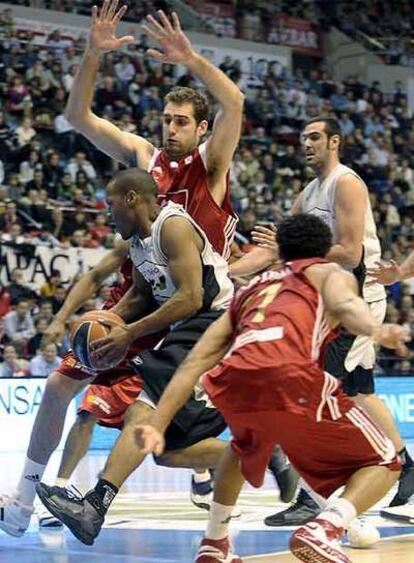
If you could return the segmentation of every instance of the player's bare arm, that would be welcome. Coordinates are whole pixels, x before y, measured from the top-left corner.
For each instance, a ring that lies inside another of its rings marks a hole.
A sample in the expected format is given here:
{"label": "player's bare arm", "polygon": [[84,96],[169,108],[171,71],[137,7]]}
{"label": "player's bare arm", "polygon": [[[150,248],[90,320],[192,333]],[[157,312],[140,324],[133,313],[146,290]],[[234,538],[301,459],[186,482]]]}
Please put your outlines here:
{"label": "player's bare arm", "polygon": [[216,67],[207,59],[196,52],[189,39],[182,30],[179,19],[176,13],[172,12],[172,24],[163,11],[158,11],[159,21],[151,16],[147,17],[147,25],[143,26],[144,30],[152,39],[160,44],[162,52],[155,49],[149,49],[148,54],[161,61],[185,65],[206,87],[219,104],[220,108],[213,123],[212,133],[207,144],[207,167],[209,175],[209,186],[213,196],[218,204],[222,203],[226,188],[226,175],[240,137],[244,99],[244,95],[239,89],[221,70]]}
{"label": "player's bare arm", "polygon": [[194,387],[202,374],[215,366],[224,356],[227,352],[231,343],[233,331],[230,315],[227,311],[210,326],[175,374],[162,396],[159,402],[150,426],[138,426],[136,436],[138,444],[146,453],[153,452],[160,456],[164,447],[163,434],[175,415],[192,394]]}
{"label": "player's bare arm", "polygon": [[[93,346],[94,353],[100,358],[112,363],[114,357],[118,357],[120,349],[126,351],[137,338],[168,328],[176,322],[184,319],[194,314],[201,308],[203,296],[202,281],[202,265],[200,255],[202,248],[194,229],[187,220],[179,217],[171,217],[164,222],[161,233],[161,241],[162,249],[168,261],[168,265],[173,282],[176,288],[176,293],[153,312],[132,323],[128,324],[126,328],[118,327],[114,328],[108,336],[95,342]],[[123,306],[121,301],[119,306]]]}
{"label": "player's bare arm", "polygon": [[120,316],[126,323],[130,323],[144,316],[153,310],[156,306],[155,302],[152,296],[152,292],[151,287],[137,270],[133,267],[133,284],[125,294],[110,311]]}
{"label": "player's bare arm", "polygon": [[59,342],[63,336],[65,329],[65,323],[71,316],[93,296],[106,279],[120,268],[128,253],[128,246],[124,241],[119,241],[114,249],[108,252],[97,265],[85,274],[82,277],[72,288],[66,298],[64,303],[45,332],[43,337],[45,342]]}
{"label": "player's bare arm", "polygon": [[105,0],[100,10],[95,6],[93,7],[91,25],[89,31],[87,48],[70,92],[66,109],[66,117],[71,124],[97,147],[110,156],[126,165],[147,168],[149,161],[154,150],[154,146],[142,137],[122,131],[111,122],[96,115],[92,110],[93,94],[98,75],[101,58],[104,53],[119,49],[133,42],[134,38],[130,35],[117,37],[117,28],[120,21],[127,10],[127,6],[123,6],[118,10],[119,0]]}
{"label": "player's bare arm", "polygon": [[347,329],[350,333],[372,337],[375,342],[389,348],[395,349],[399,354],[404,355],[406,351],[405,343],[410,339],[406,329],[396,324],[379,324],[373,316],[366,302],[358,296],[358,286],[354,275],[339,269],[330,269],[329,273],[323,282],[321,293],[325,306],[330,316]]}
{"label": "player's bare arm", "polygon": [[337,184],[335,198],[336,232],[336,243],[333,245],[326,258],[331,261],[335,262],[348,269],[357,267],[362,257],[363,240],[365,225],[365,218],[367,206],[367,194],[366,189],[360,180],[352,174],[347,174],[340,178]]}

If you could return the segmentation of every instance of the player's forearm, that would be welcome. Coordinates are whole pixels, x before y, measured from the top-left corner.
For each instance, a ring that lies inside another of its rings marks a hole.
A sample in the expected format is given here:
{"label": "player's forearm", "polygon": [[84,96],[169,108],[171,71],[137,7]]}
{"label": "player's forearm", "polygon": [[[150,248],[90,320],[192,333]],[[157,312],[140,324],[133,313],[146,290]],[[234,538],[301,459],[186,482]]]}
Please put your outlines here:
{"label": "player's forearm", "polygon": [[355,246],[346,246],[342,244],[337,243],[332,246],[327,255],[326,258],[329,261],[334,262],[349,270],[355,268],[359,265],[361,258],[361,247],[356,248]]}
{"label": "player's forearm", "polygon": [[163,330],[168,328],[176,322],[181,321],[194,314],[202,307],[202,297],[201,293],[193,292],[185,292],[178,291],[175,295],[168,300],[152,313],[133,323],[127,326],[132,341],[143,336]]}
{"label": "player's forearm", "polygon": [[100,56],[99,52],[87,48],[85,52],[79,69],[72,86],[67,103],[65,115],[69,122],[75,127],[79,129],[82,127],[82,119],[91,109],[96,81],[100,64]]}
{"label": "player's forearm", "polygon": [[117,303],[114,307],[111,308],[111,311],[119,316],[127,323],[132,323],[138,319],[140,319],[146,315],[151,311],[153,303],[151,297],[138,291],[132,286]]}
{"label": "player's forearm", "polygon": [[230,277],[234,277],[254,274],[263,270],[271,266],[276,261],[277,257],[273,252],[268,249],[257,247],[247,253],[239,259],[229,265],[229,273]]}
{"label": "player's forearm", "polygon": [[380,326],[373,316],[367,304],[360,298],[356,296],[337,304],[332,311],[335,316],[346,329],[352,334],[372,337],[379,326]]}
{"label": "player's forearm", "polygon": [[155,427],[162,432],[164,432],[176,414],[189,398],[193,392],[194,388],[202,374],[215,367],[228,351],[230,345],[230,341],[226,335],[218,334],[213,324],[206,332],[196,345],[174,376],[165,390],[159,402],[153,419],[151,423]]}
{"label": "player's forearm", "polygon": [[71,315],[75,313],[86,301],[93,297],[99,286],[95,278],[92,274],[86,274],[74,285],[66,298],[64,303],[56,315],[54,319],[64,323],[67,321]]}
{"label": "player's forearm", "polygon": [[211,94],[220,104],[222,108],[231,110],[233,112],[241,111],[244,103],[244,95],[232,80],[230,80],[221,70],[216,67],[207,59],[199,54],[195,53],[193,57],[187,62],[186,66],[200,81],[204,83]]}

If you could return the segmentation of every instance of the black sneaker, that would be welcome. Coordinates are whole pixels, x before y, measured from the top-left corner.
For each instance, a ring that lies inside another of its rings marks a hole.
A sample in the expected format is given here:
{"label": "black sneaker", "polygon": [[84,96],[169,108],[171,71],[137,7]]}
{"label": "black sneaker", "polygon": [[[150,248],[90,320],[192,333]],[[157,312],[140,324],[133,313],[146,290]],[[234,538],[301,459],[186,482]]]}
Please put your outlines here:
{"label": "black sneaker", "polygon": [[295,470],[287,461],[286,457],[280,448],[276,447],[273,452],[268,467],[276,481],[280,491],[280,497],[281,501],[287,503],[292,501],[295,495],[299,477]]}
{"label": "black sneaker", "polygon": [[78,491],[56,486],[49,487],[43,483],[37,483],[36,488],[37,494],[44,505],[51,513],[70,529],[74,536],[86,545],[92,545],[100,531],[104,521],[104,515],[99,512],[99,507],[96,501],[96,494],[94,490],[90,491],[84,498]]}
{"label": "black sneaker", "polygon": [[191,482],[191,490],[190,497],[193,504],[199,508],[209,511],[211,503],[213,496],[213,485],[214,483],[212,475],[210,471],[210,479],[206,481],[200,482],[196,482],[194,479],[194,475],[192,475]]}
{"label": "black sneaker", "polygon": [[300,489],[298,496],[294,504],[293,504],[287,509],[279,512],[264,519],[266,525],[275,527],[280,526],[299,526],[305,524],[317,516],[322,510],[319,506],[304,489]]}
{"label": "black sneaker", "polygon": [[398,484],[398,489],[396,494],[390,502],[389,507],[401,506],[407,503],[410,498],[414,493],[414,466],[410,466],[403,468]]}

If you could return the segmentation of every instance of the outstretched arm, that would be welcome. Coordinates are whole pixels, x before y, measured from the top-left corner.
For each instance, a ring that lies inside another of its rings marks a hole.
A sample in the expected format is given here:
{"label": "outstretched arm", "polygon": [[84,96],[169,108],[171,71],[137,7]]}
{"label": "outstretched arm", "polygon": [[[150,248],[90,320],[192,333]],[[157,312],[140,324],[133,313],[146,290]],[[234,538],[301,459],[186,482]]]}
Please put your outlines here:
{"label": "outstretched arm", "polygon": [[353,334],[372,337],[375,343],[396,350],[398,354],[405,355],[406,351],[405,343],[410,339],[407,330],[401,326],[394,324],[381,324],[376,321],[371,312],[366,302],[358,296],[358,287],[355,277],[349,273],[339,269],[329,274],[324,283],[321,292],[324,303],[328,313],[349,331]]}
{"label": "outstretched arm", "polygon": [[116,37],[116,31],[119,23],[127,8],[125,5],[118,10],[119,0],[105,0],[100,11],[95,5],[92,10],[92,19],[88,39],[88,44],[82,62],[71,89],[66,109],[66,117],[71,124],[97,147],[110,156],[126,165],[146,168],[154,149],[153,145],[141,137],[122,131],[108,120],[98,117],[91,109],[94,91],[102,55],[107,52],[121,48],[134,40],[132,36]]}
{"label": "outstretched arm", "polygon": [[240,136],[244,99],[244,95],[236,85],[221,70],[216,67],[207,59],[196,52],[187,36],[183,33],[177,13],[172,12],[172,24],[161,9],[159,13],[160,22],[151,16],[147,17],[148,24],[143,26],[146,33],[162,47],[163,52],[153,49],[148,50],[148,54],[163,62],[182,64],[188,68],[206,87],[219,104],[220,108],[215,118],[211,136],[208,141],[207,150],[207,169],[210,174],[218,175],[227,173]]}
{"label": "outstretched arm", "polygon": [[127,244],[123,242],[119,242],[115,248],[106,254],[102,260],[93,268],[88,272],[82,276],[80,280],[73,286],[66,298],[64,303],[45,332],[43,337],[45,341],[58,342],[64,334],[66,321],[85,303],[90,299],[106,279],[120,268],[128,253],[128,248]]}
{"label": "outstretched arm", "polygon": [[138,426],[136,434],[138,444],[146,453],[153,452],[158,456],[162,453],[164,446],[163,434],[179,409],[183,406],[191,395],[201,375],[216,365],[224,356],[230,347],[233,331],[230,315],[227,311],[216,321],[211,325],[195,346],[186,359],[177,371],[164,392],[159,402],[150,426]]}

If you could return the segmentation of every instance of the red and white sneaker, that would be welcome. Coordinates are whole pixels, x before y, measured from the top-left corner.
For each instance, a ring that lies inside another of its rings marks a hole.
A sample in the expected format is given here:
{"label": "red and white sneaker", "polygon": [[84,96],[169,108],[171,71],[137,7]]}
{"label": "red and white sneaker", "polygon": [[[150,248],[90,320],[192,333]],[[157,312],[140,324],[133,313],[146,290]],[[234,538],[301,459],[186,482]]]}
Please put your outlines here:
{"label": "red and white sneaker", "polygon": [[292,534],[289,547],[292,554],[300,560],[309,563],[353,563],[345,554],[340,547],[339,542],[344,532],[343,528],[338,528],[326,520],[316,518],[305,525],[299,528]]}
{"label": "red and white sneaker", "polygon": [[241,558],[234,554],[228,537],[219,540],[215,540],[204,538],[203,539],[200,545],[199,550],[194,563],[243,563]]}

